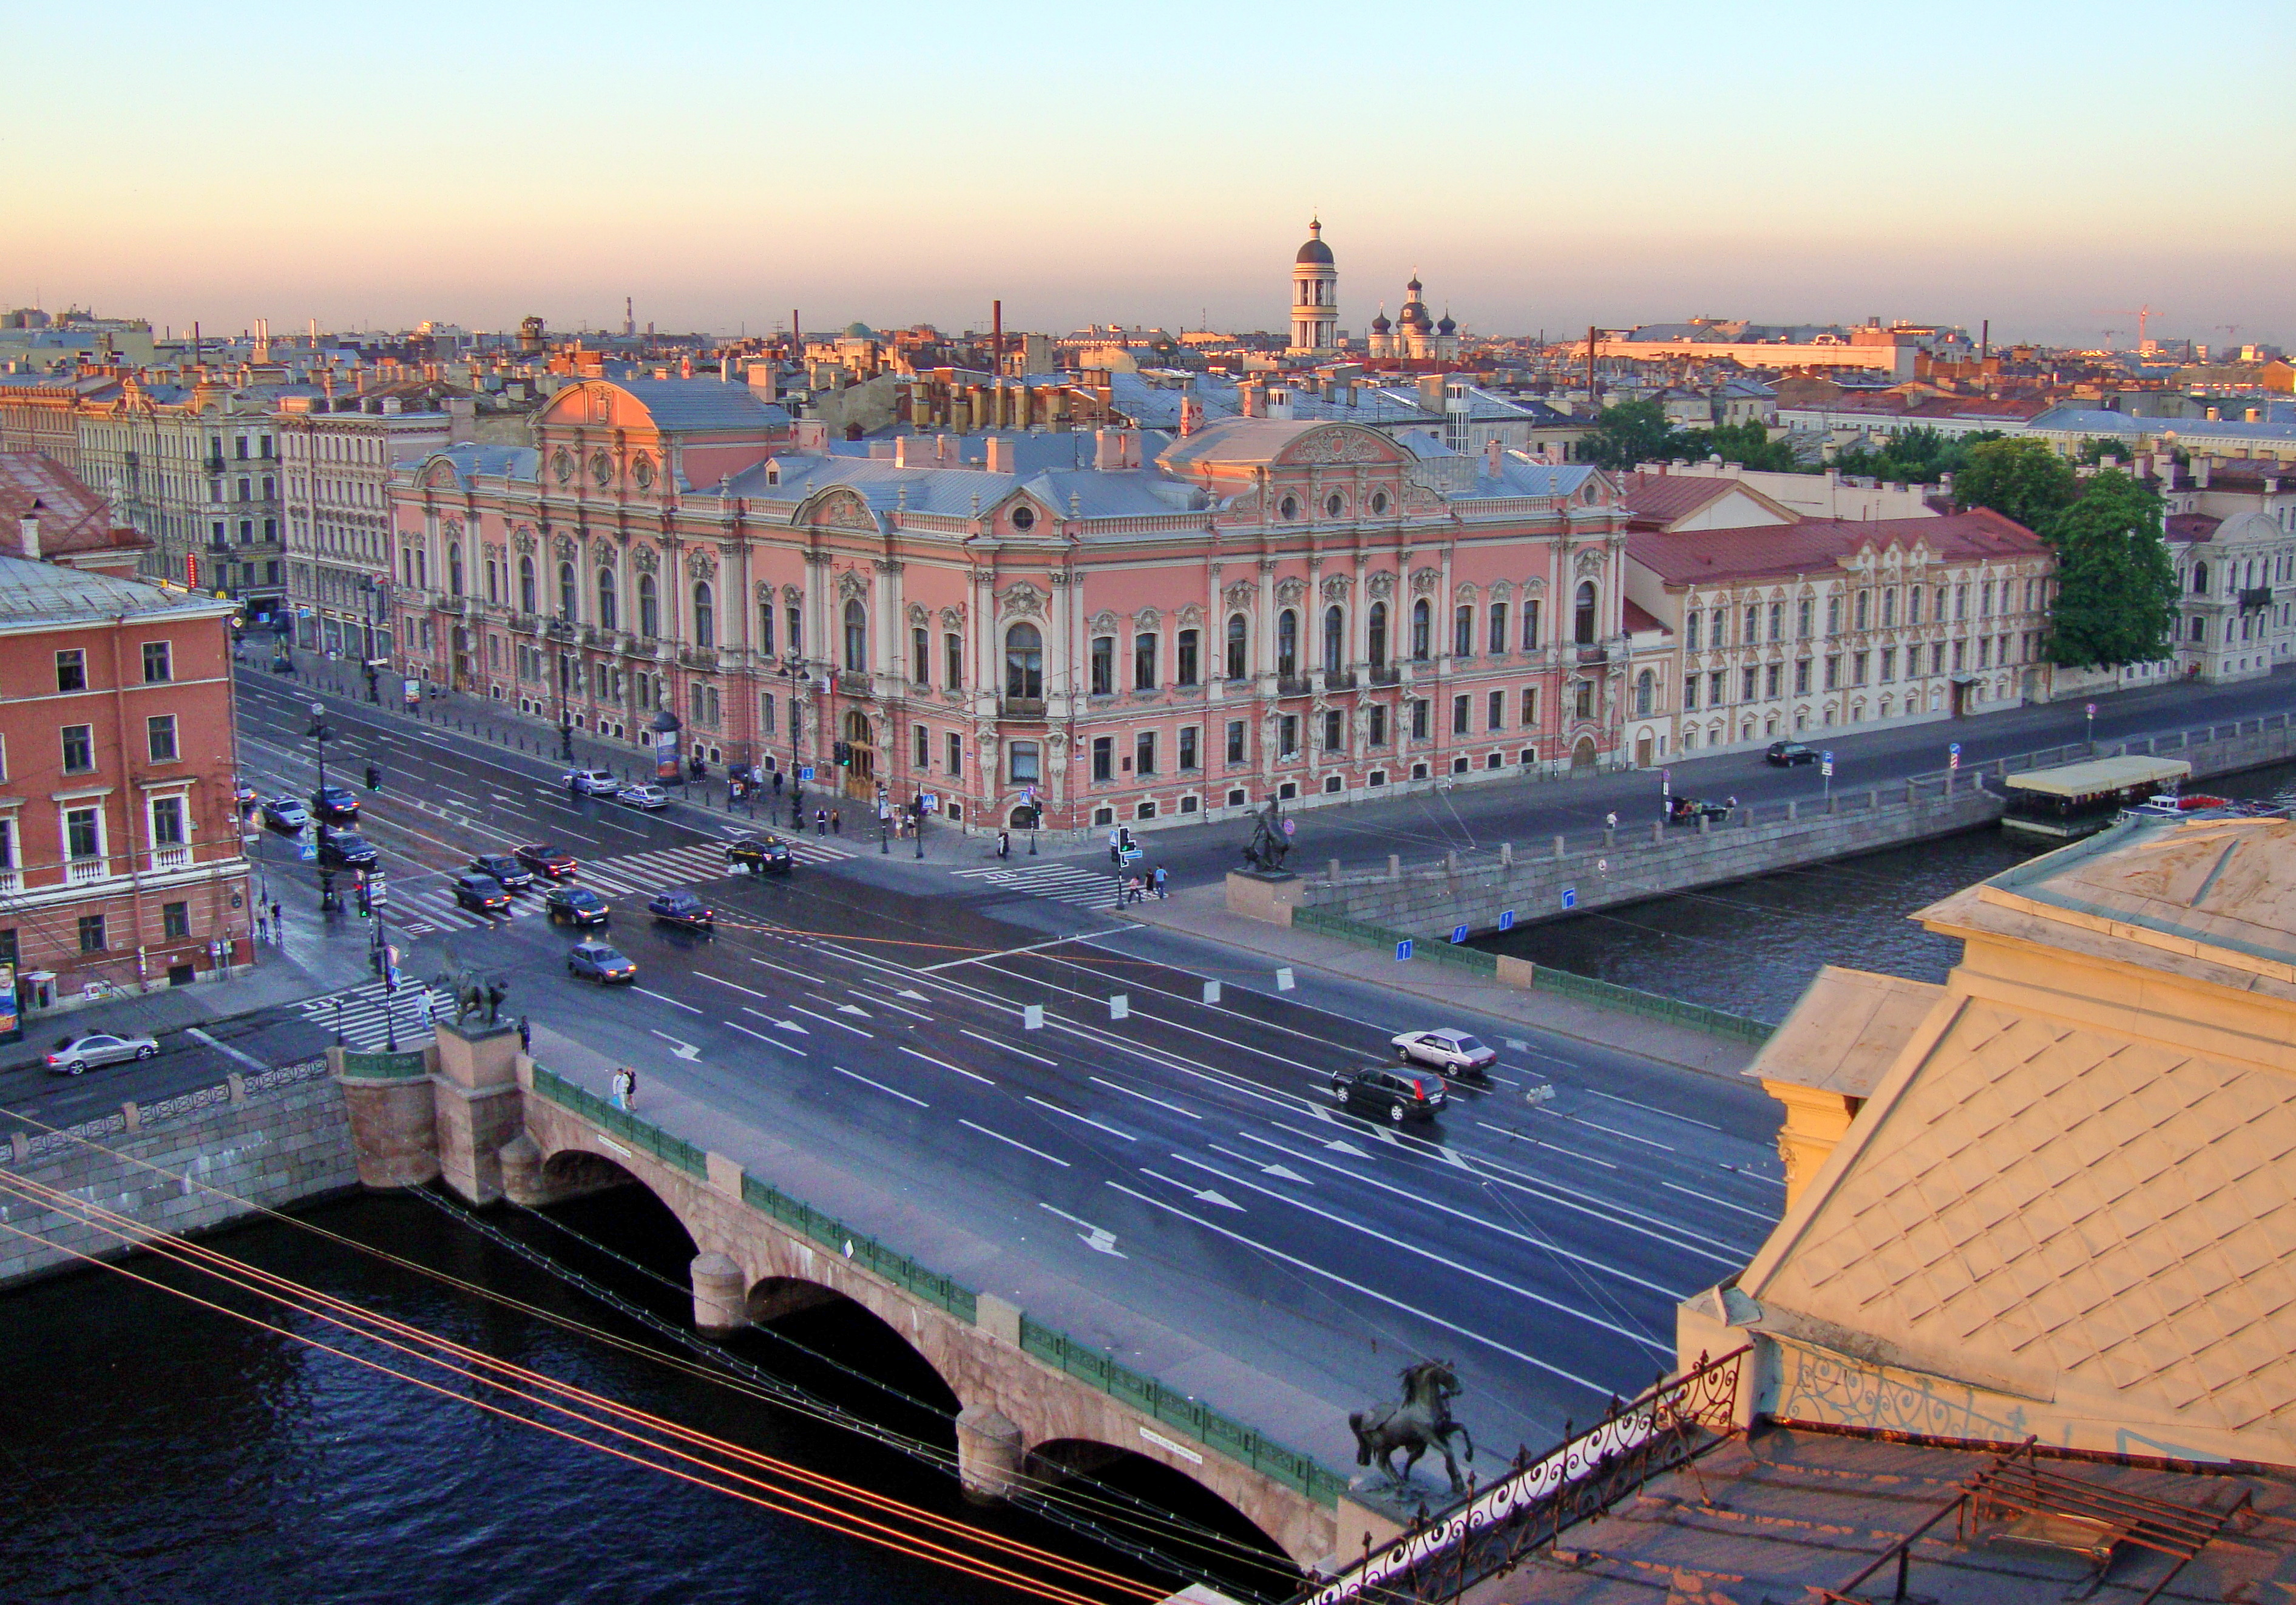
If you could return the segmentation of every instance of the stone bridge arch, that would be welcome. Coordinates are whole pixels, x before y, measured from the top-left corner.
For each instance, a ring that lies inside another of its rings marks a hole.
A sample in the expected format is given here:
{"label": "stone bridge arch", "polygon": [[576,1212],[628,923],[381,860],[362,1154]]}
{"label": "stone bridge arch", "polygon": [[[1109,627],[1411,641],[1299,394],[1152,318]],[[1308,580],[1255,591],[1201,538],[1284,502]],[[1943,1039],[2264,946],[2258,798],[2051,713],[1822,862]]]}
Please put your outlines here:
{"label": "stone bridge arch", "polygon": [[[1212,1489],[1201,1477],[1184,1474],[1162,1459],[1096,1440],[1055,1437],[1029,1444],[1023,1461],[1023,1472],[1031,1482],[1053,1488],[1071,1478],[1087,1476],[1138,1497],[1146,1505],[1218,1533],[1267,1557],[1259,1566],[1234,1552],[1212,1557],[1207,1563],[1217,1572],[1239,1578],[1257,1595],[1282,1597],[1297,1586],[1300,1579],[1281,1543],[1239,1505]],[[1149,1541],[1168,1552],[1186,1550],[1187,1545],[1159,1533]]]}

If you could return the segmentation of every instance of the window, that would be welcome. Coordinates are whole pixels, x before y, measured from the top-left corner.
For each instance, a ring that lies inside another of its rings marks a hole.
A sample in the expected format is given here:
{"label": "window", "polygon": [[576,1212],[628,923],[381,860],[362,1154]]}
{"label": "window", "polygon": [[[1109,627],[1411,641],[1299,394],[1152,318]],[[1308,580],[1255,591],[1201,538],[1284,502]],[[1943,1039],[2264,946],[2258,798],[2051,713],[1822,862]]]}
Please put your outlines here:
{"label": "window", "polygon": [[1759,668],[1753,665],[1747,665],[1741,671],[1741,701],[1750,702],[1756,699],[1758,692]]}
{"label": "window", "polygon": [[151,802],[152,842],[156,846],[184,845],[187,839],[184,802],[180,795],[156,797]]}
{"label": "window", "polygon": [[1908,626],[1919,625],[1922,621],[1923,597],[1923,588],[1918,585],[1907,587],[1906,607],[1906,621]]}
{"label": "window", "polygon": [[844,666],[848,671],[860,672],[867,670],[867,635],[865,609],[858,598],[847,600],[843,609]]}
{"label": "window", "polygon": [[1369,666],[1374,671],[1385,669],[1388,660],[1388,605],[1383,600],[1372,604],[1367,619],[1368,630],[1367,651]]}
{"label": "window", "polygon": [[1242,720],[1231,720],[1226,723],[1225,736],[1226,761],[1233,766],[1246,762],[1246,722]]}
{"label": "window", "polygon": [[1193,629],[1185,629],[1178,631],[1176,639],[1177,683],[1182,687],[1193,687],[1200,682],[1200,630]]}
{"label": "window", "polygon": [[960,733],[951,732],[947,735],[945,761],[947,772],[953,777],[961,777],[964,770],[964,754],[963,737]]}
{"label": "window", "polygon": [[618,628],[618,609],[615,580],[611,570],[602,568],[596,576],[596,620],[600,628],[611,631]]}
{"label": "window", "polygon": [[1882,607],[1881,622],[1884,629],[1893,628],[1896,623],[1897,604],[1897,593],[1894,588],[1888,588],[1882,594]]}
{"label": "window", "polygon": [[187,901],[174,901],[163,904],[163,940],[176,941],[188,939],[192,934]]}
{"label": "window", "polygon": [[1841,660],[1839,654],[1826,656],[1824,663],[1824,688],[1829,692],[1839,688],[1839,681]]}
{"label": "window", "polygon": [[1277,720],[1278,748],[1278,760],[1287,760],[1297,756],[1300,744],[1300,721],[1298,714],[1283,714]]}
{"label": "window", "polygon": [[1955,586],[1955,596],[1954,616],[1956,622],[1966,621],[1969,587],[1965,582]]}
{"label": "window", "polygon": [[1989,618],[1994,613],[1995,582],[1989,579],[1981,583],[1980,594],[1980,618]]}
{"label": "window", "polygon": [[660,635],[660,605],[659,588],[655,577],[649,573],[641,573],[638,580],[638,634],[650,641]]}
{"label": "window", "polygon": [[1852,685],[1864,687],[1867,682],[1870,654],[1861,651],[1852,654]]}
{"label": "window", "polygon": [[1342,712],[1334,709],[1325,711],[1322,716],[1322,750],[1327,753],[1338,753],[1343,750],[1345,720]]}
{"label": "window", "polygon": [[521,556],[519,564],[519,591],[521,610],[529,614],[537,613],[537,573],[533,558],[529,556]]}
{"label": "window", "polygon": [[1708,704],[1710,707],[1718,707],[1724,704],[1726,697],[1726,672],[1721,671],[1716,671],[1710,673],[1708,679]]}
{"label": "window", "polygon": [[1702,614],[1695,609],[1687,613],[1685,621],[1685,651],[1693,653],[1701,651],[1701,632]]}
{"label": "window", "polygon": [[1196,726],[1183,727],[1178,733],[1178,768],[1185,772],[1200,769],[1201,758],[1199,748],[1200,731]]}
{"label": "window", "polygon": [[1783,639],[1784,607],[1783,603],[1774,603],[1769,606],[1768,621],[1768,640],[1774,644]]}
{"label": "window", "polygon": [[148,684],[168,682],[172,678],[171,645],[165,640],[143,644],[142,654],[144,682]]}
{"label": "window", "polygon": [[913,767],[920,772],[930,768],[930,732],[923,725],[913,726]]}
{"label": "window", "polygon": [[464,570],[462,546],[458,543],[450,542],[447,547],[447,561],[449,588],[451,595],[459,597],[464,594]]}
{"label": "window", "polygon": [[1157,736],[1152,729],[1136,732],[1134,770],[1138,776],[1152,776],[1156,773]]}
{"label": "window", "polygon": [[1773,663],[1765,667],[1765,696],[1769,699],[1775,699],[1780,696],[1783,664]]}
{"label": "window", "polygon": [[1521,638],[1522,650],[1529,652],[1537,650],[1540,643],[1540,623],[1541,602],[1536,599],[1526,599],[1523,608]]}
{"label": "window", "polygon": [[65,817],[68,857],[73,860],[88,860],[102,855],[98,810],[93,807],[69,809]]}
{"label": "window", "polygon": [[758,608],[757,651],[769,660],[775,655],[775,620],[774,605],[769,601],[760,602]]}
{"label": "window", "polygon": [[1760,641],[1760,606],[1758,603],[1745,605],[1740,639],[1742,645],[1750,646],[1757,644]]}
{"label": "window", "polygon": [[1825,633],[1830,637],[1840,633],[1841,608],[1840,597],[1836,595],[1828,597],[1826,605],[1826,616]]}
{"label": "window", "polygon": [[1869,624],[1871,595],[1869,591],[1861,590],[1855,595],[1855,630],[1861,631],[1867,630]]}
{"label": "window", "polygon": [[1489,605],[1488,638],[1489,650],[1493,654],[1501,654],[1508,650],[1507,618],[1508,609],[1506,603],[1495,602]]}
{"label": "window", "polygon": [[1411,717],[1411,738],[1414,740],[1426,740],[1429,736],[1431,719],[1430,703],[1424,699],[1414,699],[1410,703]]}
{"label": "window", "polygon": [[1322,646],[1323,667],[1327,675],[1341,672],[1346,662],[1344,634],[1344,615],[1341,607],[1332,605],[1326,608],[1324,617]]}
{"label": "window", "polygon": [[[1655,698],[1655,676],[1652,671],[1645,669],[1637,675],[1635,696],[1636,716],[1647,717],[1652,713]],[[1497,728],[1497,721],[1495,715],[1493,728]],[[1497,694],[1494,694],[1494,704],[1497,702]]]}
{"label": "window", "polygon": [[1424,598],[1414,602],[1411,618],[1411,657],[1415,662],[1428,662],[1431,654],[1431,619],[1430,605]]}
{"label": "window", "polygon": [[802,658],[805,650],[801,605],[797,603],[789,603],[785,611],[786,635],[789,652]]}
{"label": "window", "polygon": [[1896,677],[1897,654],[1895,647],[1884,647],[1880,652],[1880,680],[1883,683],[1892,683]]}
{"label": "window", "polygon": [[78,922],[79,950],[82,953],[94,953],[105,951],[107,945],[105,916],[100,914],[79,916]]}
{"label": "window", "polygon": [[1134,679],[1136,691],[1149,692],[1159,688],[1159,638],[1153,630],[1136,633],[1135,643]]}
{"label": "window", "polygon": [[1811,684],[1811,662],[1808,659],[1797,660],[1794,675],[1794,695],[1799,696],[1806,695],[1809,692]]}
{"label": "window", "polygon": [[578,588],[575,568],[570,562],[561,564],[559,570],[560,596],[559,604],[561,617],[569,621],[578,621],[579,617]]}
{"label": "window", "polygon": [[711,648],[715,646],[714,596],[712,588],[706,580],[693,584],[692,594],[692,638],[696,648]]}
{"label": "window", "polygon": [[1039,743],[1032,741],[1017,741],[1008,744],[1009,779],[1014,785],[1034,785],[1041,782]]}
{"label": "window", "polygon": [[1299,616],[1295,610],[1285,608],[1278,613],[1276,637],[1276,671],[1280,678],[1296,677],[1298,673]]}
{"label": "window", "polygon": [[1700,678],[1695,672],[1684,677],[1682,704],[1685,711],[1695,711],[1699,705],[1699,690]]}
{"label": "window", "polygon": [[931,682],[930,667],[930,631],[923,628],[912,628],[912,671],[914,682],[921,687],[929,686]]}
{"label": "window", "polygon": [[60,693],[71,693],[87,689],[85,651],[79,648],[55,652],[57,688]]}
{"label": "window", "polygon": [[91,724],[63,726],[61,732],[62,768],[66,774],[92,772],[95,767]]}
{"label": "window", "polygon": [[1089,651],[1089,693],[1095,696],[1106,696],[1113,695],[1113,665],[1114,637],[1099,636],[1091,638]]}
{"label": "window", "polygon": [[964,666],[964,638],[959,632],[947,632],[944,638],[945,659],[945,688],[953,691],[963,690],[965,679]]}
{"label": "window", "polygon": [[1581,721],[1595,718],[1595,686],[1592,680],[1580,679],[1573,682],[1574,704],[1574,716]]}
{"label": "window", "polygon": [[759,727],[763,738],[771,741],[777,728],[776,706],[775,693],[761,691],[759,698]]}
{"label": "window", "polygon": [[146,719],[148,748],[151,760],[155,762],[176,761],[179,756],[176,715],[152,715]]}
{"label": "window", "polygon": [[1582,581],[1577,590],[1574,617],[1574,639],[1578,645],[1592,646],[1597,638],[1596,593],[1593,581]]}
{"label": "window", "polygon": [[1010,699],[1034,702],[1044,696],[1042,638],[1037,626],[1020,622],[1008,630],[1005,649],[1005,696]]}
{"label": "window", "polygon": [[1461,605],[1455,609],[1455,617],[1453,654],[1459,657],[1472,656],[1474,650],[1474,608],[1469,605]]}
{"label": "window", "polygon": [[1374,704],[1370,708],[1367,732],[1367,744],[1374,747],[1384,747],[1388,743],[1388,708],[1383,704]]}
{"label": "window", "polygon": [[1248,627],[1244,615],[1238,613],[1230,616],[1226,627],[1226,679],[1232,681],[1243,680],[1248,675],[1247,650]]}
{"label": "window", "polygon": [[1814,619],[1814,599],[1803,598],[1798,603],[1795,639],[1808,639],[1812,633]]}
{"label": "window", "polygon": [[1934,675],[1945,673],[1945,666],[1947,647],[1943,642],[1932,644],[1931,656],[1931,673]]}
{"label": "window", "polygon": [[[1963,671],[1966,666],[1966,654],[1967,641],[1965,638],[1953,641],[1952,646],[1952,668],[1955,672]],[[2194,638],[2197,640],[2202,638],[2201,625],[2204,621],[2195,619]]]}

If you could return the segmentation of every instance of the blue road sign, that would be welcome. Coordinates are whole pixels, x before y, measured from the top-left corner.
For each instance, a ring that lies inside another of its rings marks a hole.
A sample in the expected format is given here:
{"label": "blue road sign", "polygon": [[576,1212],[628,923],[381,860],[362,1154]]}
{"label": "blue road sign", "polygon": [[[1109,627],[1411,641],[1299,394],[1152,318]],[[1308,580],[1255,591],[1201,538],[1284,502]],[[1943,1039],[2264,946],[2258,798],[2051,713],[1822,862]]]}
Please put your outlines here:
{"label": "blue road sign", "polygon": [[316,844],[306,843],[298,845],[298,859],[306,861],[315,860],[317,855]]}
{"label": "blue road sign", "polygon": [[815,768],[809,765],[801,767],[798,773],[798,779],[801,782],[813,781],[816,775]]}
{"label": "blue road sign", "polygon": [[1463,924],[1454,926],[1450,937],[1451,943],[1463,944],[1468,938],[1469,927]]}
{"label": "blue road sign", "polygon": [[1512,909],[1501,911],[1498,922],[1498,929],[1502,931],[1511,930],[1515,919],[1515,912]]}
{"label": "blue road sign", "polygon": [[1412,958],[1414,943],[1413,939],[1406,938],[1396,942],[1395,957],[1398,961],[1406,961]]}
{"label": "blue road sign", "polygon": [[1575,909],[1577,901],[1577,894],[1575,887],[1565,887],[1561,893],[1561,907],[1566,910]]}

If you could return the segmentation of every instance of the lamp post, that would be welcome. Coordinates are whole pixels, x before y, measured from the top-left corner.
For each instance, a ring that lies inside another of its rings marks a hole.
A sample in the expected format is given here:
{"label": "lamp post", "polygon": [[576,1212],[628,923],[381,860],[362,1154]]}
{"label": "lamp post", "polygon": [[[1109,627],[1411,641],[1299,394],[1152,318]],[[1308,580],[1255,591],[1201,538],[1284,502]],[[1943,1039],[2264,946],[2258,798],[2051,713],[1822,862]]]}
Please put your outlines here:
{"label": "lamp post", "polygon": [[[309,704],[311,722],[307,733],[314,741],[316,757],[317,787],[315,801],[323,801],[327,786],[325,745],[332,733],[325,722],[324,704],[316,700]],[[332,872],[323,866],[319,872],[321,894],[319,906],[322,913],[340,910],[342,902],[334,889]]]}
{"label": "lamp post", "polygon": [[558,704],[562,759],[570,764],[574,760],[571,712],[569,698],[570,671],[569,654],[563,649],[571,634],[570,621],[562,606],[555,621],[560,630],[554,635],[558,646],[555,680]]}
{"label": "lamp post", "polygon": [[804,666],[804,659],[800,654],[793,650],[785,654],[782,665],[789,679],[789,737],[791,753],[791,763],[788,778],[791,798],[791,828],[802,829],[797,799],[800,794],[801,761],[800,745],[802,721],[799,694],[800,679]]}

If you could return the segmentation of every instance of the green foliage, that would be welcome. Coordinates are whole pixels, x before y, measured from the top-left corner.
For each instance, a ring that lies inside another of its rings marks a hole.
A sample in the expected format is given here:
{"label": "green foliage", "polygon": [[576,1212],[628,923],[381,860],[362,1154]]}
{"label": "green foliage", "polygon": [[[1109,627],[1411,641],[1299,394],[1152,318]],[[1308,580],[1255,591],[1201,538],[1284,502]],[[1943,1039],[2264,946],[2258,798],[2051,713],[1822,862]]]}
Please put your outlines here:
{"label": "green foliage", "polygon": [[2166,657],[2177,616],[2177,583],[2163,535],[2164,502],[2141,482],[2120,470],[2104,470],[2086,480],[2078,500],[2049,515],[2038,532],[2058,551],[2058,592],[2046,652],[2052,662],[2066,665],[2113,667]]}
{"label": "green foliage", "polygon": [[1956,438],[1948,437],[1932,428],[1918,425],[1899,434],[1877,452],[1856,451],[1841,453],[1832,465],[1846,475],[1868,476],[1884,481],[1909,483],[1938,483],[1948,472],[1959,476],[1966,468],[1974,446],[2003,438],[1997,432],[1980,432]]}
{"label": "green foliage", "polygon": [[2081,465],[2100,466],[2107,457],[2117,458],[2121,464],[2128,464],[2133,459],[2135,449],[2130,442],[2116,439],[2090,437],[2083,440],[2074,460]]}
{"label": "green foliage", "polygon": [[1786,440],[1772,440],[1765,425],[1751,420],[1739,424],[1720,425],[1709,430],[1683,432],[1679,438],[1683,447],[1671,454],[1697,459],[1718,456],[1723,461],[1738,463],[1751,472],[1801,472]]}
{"label": "green foliage", "polygon": [[1988,440],[1969,449],[1965,466],[1956,474],[1955,491],[1956,504],[1963,511],[1976,506],[1988,507],[2038,532],[2048,519],[2072,503],[2078,485],[2072,465],[2042,440],[2024,438]]}
{"label": "green foliage", "polygon": [[1672,427],[1659,401],[1644,400],[1604,407],[1597,416],[1595,427],[1578,442],[1579,459],[1612,471],[1631,471],[1638,463],[1688,455],[1688,436]]}

